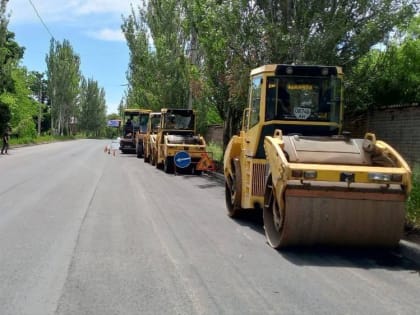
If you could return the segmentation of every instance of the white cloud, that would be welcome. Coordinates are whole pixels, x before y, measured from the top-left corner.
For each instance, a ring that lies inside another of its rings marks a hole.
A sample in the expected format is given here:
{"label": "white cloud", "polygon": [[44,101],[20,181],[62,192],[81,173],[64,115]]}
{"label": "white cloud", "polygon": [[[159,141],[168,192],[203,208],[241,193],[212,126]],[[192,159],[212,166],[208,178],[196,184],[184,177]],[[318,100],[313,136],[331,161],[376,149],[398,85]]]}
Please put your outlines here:
{"label": "white cloud", "polygon": [[120,29],[115,29],[105,28],[95,32],[87,32],[88,35],[97,39],[108,41],[125,41],[125,39],[124,35]]}
{"label": "white cloud", "polygon": [[[110,14],[116,16],[119,20],[121,15],[128,15],[131,9],[130,1],[100,0],[66,0],[62,1],[52,0],[32,0],[32,2],[42,18],[47,24],[62,21],[66,21],[78,19],[81,17],[92,17],[101,14]],[[20,24],[38,22],[38,18],[33,7],[28,0],[10,0],[7,6],[7,10],[12,13],[11,22]],[[133,6],[138,6],[135,2]]]}
{"label": "white cloud", "polygon": [[90,14],[105,13],[109,13],[126,14],[130,12],[130,1],[102,0],[91,0],[87,1],[77,1],[79,2],[77,6],[76,12],[81,15]]}

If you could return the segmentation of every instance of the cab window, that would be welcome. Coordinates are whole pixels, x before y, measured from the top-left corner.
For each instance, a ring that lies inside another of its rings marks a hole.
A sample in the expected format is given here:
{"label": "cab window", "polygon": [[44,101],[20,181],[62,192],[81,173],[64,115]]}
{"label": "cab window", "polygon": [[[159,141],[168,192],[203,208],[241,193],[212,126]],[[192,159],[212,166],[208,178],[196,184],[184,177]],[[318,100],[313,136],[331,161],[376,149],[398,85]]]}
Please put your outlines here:
{"label": "cab window", "polygon": [[250,107],[250,114],[249,112],[250,120],[250,128],[256,125],[259,121],[260,117],[259,118],[260,106],[261,94],[262,80],[263,80],[261,76],[260,76],[253,78],[251,85]]}

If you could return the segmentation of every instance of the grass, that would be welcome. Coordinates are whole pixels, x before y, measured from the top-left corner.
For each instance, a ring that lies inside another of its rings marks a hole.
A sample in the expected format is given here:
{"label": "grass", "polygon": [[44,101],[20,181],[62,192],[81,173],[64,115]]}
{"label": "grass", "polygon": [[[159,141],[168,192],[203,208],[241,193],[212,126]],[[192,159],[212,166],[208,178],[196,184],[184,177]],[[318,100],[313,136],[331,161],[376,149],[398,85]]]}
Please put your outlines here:
{"label": "grass", "polygon": [[223,161],[223,150],[222,146],[212,142],[211,142],[207,144],[207,150],[210,152],[212,152],[212,158],[214,161],[221,162]]}
{"label": "grass", "polygon": [[412,184],[412,190],[406,204],[407,216],[407,221],[408,225],[414,228],[420,229],[420,164],[416,164],[413,169]]}
{"label": "grass", "polygon": [[12,147],[15,145],[33,144],[48,143],[57,141],[61,141],[78,139],[80,137],[76,136],[54,136],[49,135],[45,136],[41,136],[34,138],[27,137],[17,138],[11,138],[10,141],[10,146]]}

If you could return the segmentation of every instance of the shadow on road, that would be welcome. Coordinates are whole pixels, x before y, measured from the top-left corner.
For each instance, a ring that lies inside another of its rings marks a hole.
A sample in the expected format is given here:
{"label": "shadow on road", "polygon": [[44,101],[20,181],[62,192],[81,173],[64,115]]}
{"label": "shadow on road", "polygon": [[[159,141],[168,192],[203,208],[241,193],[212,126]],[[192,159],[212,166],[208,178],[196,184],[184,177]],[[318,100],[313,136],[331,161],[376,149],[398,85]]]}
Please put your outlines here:
{"label": "shadow on road", "polygon": [[[420,275],[420,262],[411,260],[404,255],[405,248],[405,244],[400,244],[398,248],[394,249],[382,249],[372,248],[360,249],[336,247],[326,247],[322,246],[310,247],[300,247],[284,249],[277,251],[279,255],[296,265],[303,266],[338,267],[349,268],[372,269],[405,270]],[[240,215],[233,220],[238,224],[244,226],[264,235],[263,218],[261,208],[254,210],[246,210],[240,213]],[[206,189],[214,187],[224,187],[224,181],[223,177],[204,174],[200,178],[205,179],[205,183],[200,182],[197,186],[201,189]],[[181,174],[175,175],[185,180],[193,180],[197,178],[197,175],[191,175],[187,173]]]}
{"label": "shadow on road", "polygon": [[[406,250],[406,245],[400,244],[397,248],[393,249],[363,248],[349,248],[326,246],[297,247],[278,250],[278,254],[292,263],[301,266],[336,267],[350,268],[371,269],[404,270],[420,275],[420,262],[410,259],[403,254]],[[238,223],[264,235],[265,234],[263,225],[262,210],[255,210],[253,211],[244,211],[238,218],[233,219]]]}
{"label": "shadow on road", "polygon": [[405,270],[420,275],[420,263],[409,259],[401,254],[402,248],[405,245],[401,245],[397,248],[392,250],[388,249],[384,249],[370,248],[362,249],[327,247],[292,248],[278,252],[281,256],[296,265],[305,266],[334,267],[345,267],[365,269]]}
{"label": "shadow on road", "polygon": [[188,173],[184,172],[180,172],[175,176],[179,176],[183,178],[181,179],[190,180],[199,177],[205,180],[206,183],[197,185],[195,186],[201,189],[205,189],[217,187],[224,187],[224,180],[217,177],[206,175],[208,174],[196,175],[192,175]]}
{"label": "shadow on road", "polygon": [[260,209],[255,209],[253,210],[245,210],[240,213],[239,214],[234,220],[239,224],[243,226],[245,226],[255,231],[264,235],[265,233],[263,225],[263,217],[262,210]]}

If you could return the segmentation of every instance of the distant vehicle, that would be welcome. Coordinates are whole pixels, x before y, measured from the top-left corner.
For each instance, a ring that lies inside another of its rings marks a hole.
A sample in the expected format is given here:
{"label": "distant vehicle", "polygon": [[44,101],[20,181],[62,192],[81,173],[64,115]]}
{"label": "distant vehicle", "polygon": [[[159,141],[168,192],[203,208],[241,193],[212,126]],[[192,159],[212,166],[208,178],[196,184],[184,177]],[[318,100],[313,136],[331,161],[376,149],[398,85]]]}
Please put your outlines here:
{"label": "distant vehicle", "polygon": [[140,109],[124,109],[124,115],[123,120],[124,124],[122,131],[123,132],[120,141],[120,149],[122,153],[136,153],[137,157],[140,158],[143,156],[143,139],[146,133],[147,128],[147,124],[151,110],[145,109]]}

